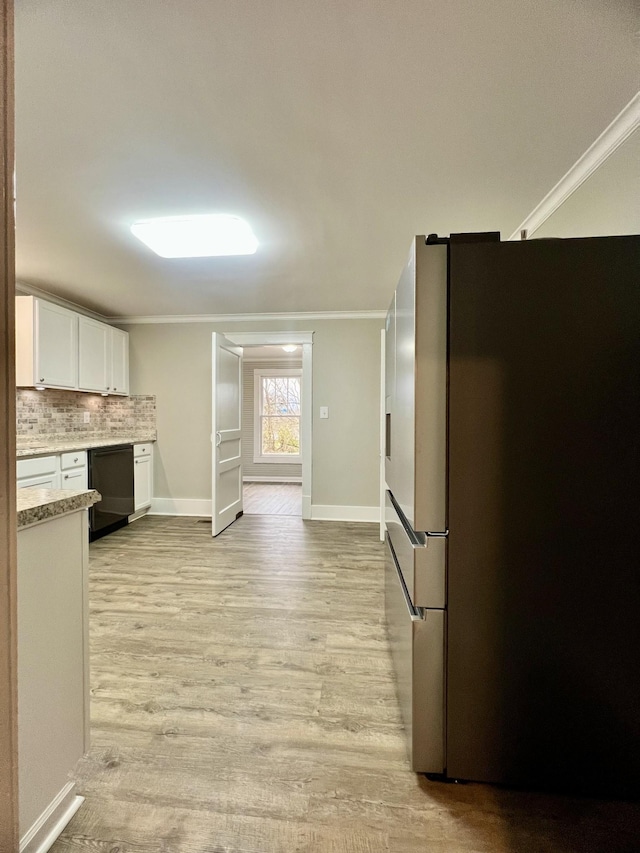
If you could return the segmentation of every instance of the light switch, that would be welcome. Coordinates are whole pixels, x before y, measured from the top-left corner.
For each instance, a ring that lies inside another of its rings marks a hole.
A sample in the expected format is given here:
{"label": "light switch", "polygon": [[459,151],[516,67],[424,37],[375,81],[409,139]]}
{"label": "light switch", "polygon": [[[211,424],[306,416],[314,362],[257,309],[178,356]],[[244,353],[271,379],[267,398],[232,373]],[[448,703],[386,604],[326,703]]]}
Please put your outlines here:
{"label": "light switch", "polygon": [[320,406],[320,418],[323,419],[328,419],[329,417],[329,411],[328,407],[324,406]]}
{"label": "light switch", "polygon": [[83,422],[86,424],[90,423],[90,412],[86,410],[83,414]]}

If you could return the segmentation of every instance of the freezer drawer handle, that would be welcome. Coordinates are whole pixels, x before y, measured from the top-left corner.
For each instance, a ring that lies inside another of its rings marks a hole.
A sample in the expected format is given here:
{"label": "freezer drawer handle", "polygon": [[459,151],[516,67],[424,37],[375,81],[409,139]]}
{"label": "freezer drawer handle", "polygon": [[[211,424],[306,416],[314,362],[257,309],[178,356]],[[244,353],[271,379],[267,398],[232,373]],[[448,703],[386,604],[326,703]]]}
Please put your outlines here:
{"label": "freezer drawer handle", "polygon": [[400,585],[411,620],[415,622],[420,621],[424,621],[424,613],[422,609],[415,607],[412,603],[394,550],[388,533],[385,533],[385,537],[386,543],[392,557]]}

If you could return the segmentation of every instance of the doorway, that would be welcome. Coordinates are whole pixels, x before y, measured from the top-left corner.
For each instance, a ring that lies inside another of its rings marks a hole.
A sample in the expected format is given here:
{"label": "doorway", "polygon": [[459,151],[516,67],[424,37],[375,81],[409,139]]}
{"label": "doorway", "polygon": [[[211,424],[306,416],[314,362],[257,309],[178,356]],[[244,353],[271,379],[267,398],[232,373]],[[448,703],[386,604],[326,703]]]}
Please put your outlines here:
{"label": "doorway", "polygon": [[302,515],[302,462],[300,437],[302,386],[302,354],[300,344],[243,347],[242,465],[243,475],[243,508],[245,514],[276,515]]}
{"label": "doorway", "polygon": [[288,515],[309,519],[311,515],[312,332],[271,332],[241,333],[227,332],[223,335],[230,343],[242,348],[241,437],[242,477],[242,511],[248,515]]}

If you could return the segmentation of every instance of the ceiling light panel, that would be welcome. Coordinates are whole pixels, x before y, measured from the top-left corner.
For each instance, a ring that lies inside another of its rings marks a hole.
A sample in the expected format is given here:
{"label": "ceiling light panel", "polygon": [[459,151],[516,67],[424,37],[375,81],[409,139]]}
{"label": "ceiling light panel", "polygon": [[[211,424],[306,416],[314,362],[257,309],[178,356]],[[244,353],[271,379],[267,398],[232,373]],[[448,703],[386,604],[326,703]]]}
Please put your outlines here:
{"label": "ceiling light panel", "polygon": [[131,227],[132,233],[160,257],[171,258],[206,257],[254,254],[259,243],[247,222],[239,217],[228,214],[206,214],[156,218],[136,222]]}

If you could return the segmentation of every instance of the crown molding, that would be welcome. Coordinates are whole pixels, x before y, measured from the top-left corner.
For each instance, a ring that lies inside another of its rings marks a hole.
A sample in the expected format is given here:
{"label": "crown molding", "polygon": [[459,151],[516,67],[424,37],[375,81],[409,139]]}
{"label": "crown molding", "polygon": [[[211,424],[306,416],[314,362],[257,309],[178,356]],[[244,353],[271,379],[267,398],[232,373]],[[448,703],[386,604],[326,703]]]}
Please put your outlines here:
{"label": "crown molding", "polygon": [[20,295],[32,295],[90,317],[101,322],[126,325],[147,324],[212,323],[259,322],[315,320],[385,319],[386,311],[342,311],[240,314],[201,314],[189,315],[107,316],[25,282],[16,281],[16,293]]}
{"label": "crown molding", "polygon": [[[234,333],[230,330],[226,334],[230,341],[238,346],[280,346],[288,344],[304,345],[313,343],[314,331],[308,331],[282,332],[278,331],[268,332],[264,331],[260,332],[242,332]],[[296,356],[299,360],[300,355]]]}
{"label": "crown molding", "polygon": [[108,322],[108,317],[90,309],[25,282],[16,281],[15,289],[17,295],[29,295],[40,298],[47,301],[97,320],[101,322]]}
{"label": "crown molding", "polygon": [[265,322],[280,322],[304,320],[344,320],[367,319],[384,319],[387,311],[327,311],[320,312],[278,313],[250,314],[229,314],[209,315],[205,314],[187,315],[114,316],[105,318],[107,322],[122,325],[155,324],[206,323]]}
{"label": "crown molding", "polygon": [[639,91],[601,134],[517,228],[508,239],[513,240],[521,240],[521,231],[525,231],[528,239],[590,176],[628,137],[640,127],[640,93]]}
{"label": "crown molding", "polygon": [[289,366],[293,369],[301,369],[302,365],[302,362],[300,358],[291,360],[285,357],[274,357],[262,356],[258,357],[252,356],[250,350],[246,350],[243,355],[243,364],[250,366],[254,364],[267,364],[276,363],[279,365]]}

